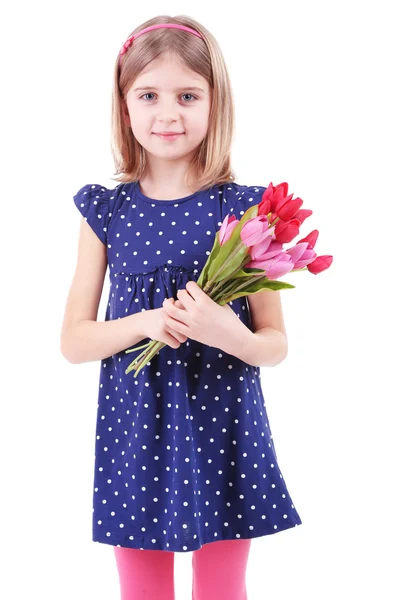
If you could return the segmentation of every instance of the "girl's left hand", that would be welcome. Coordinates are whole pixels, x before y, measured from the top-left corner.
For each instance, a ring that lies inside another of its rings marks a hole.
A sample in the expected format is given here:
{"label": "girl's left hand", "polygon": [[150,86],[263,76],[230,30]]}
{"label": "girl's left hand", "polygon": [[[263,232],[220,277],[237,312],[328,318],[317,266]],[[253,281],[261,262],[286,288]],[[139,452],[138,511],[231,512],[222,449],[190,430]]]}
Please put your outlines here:
{"label": "girl's left hand", "polygon": [[168,298],[163,301],[163,307],[167,314],[166,322],[168,326],[191,339],[232,354],[243,340],[244,328],[248,335],[250,331],[238,317],[228,304],[222,306],[212,300],[198,285],[195,281],[189,281],[184,289],[178,290],[177,294],[178,300]]}

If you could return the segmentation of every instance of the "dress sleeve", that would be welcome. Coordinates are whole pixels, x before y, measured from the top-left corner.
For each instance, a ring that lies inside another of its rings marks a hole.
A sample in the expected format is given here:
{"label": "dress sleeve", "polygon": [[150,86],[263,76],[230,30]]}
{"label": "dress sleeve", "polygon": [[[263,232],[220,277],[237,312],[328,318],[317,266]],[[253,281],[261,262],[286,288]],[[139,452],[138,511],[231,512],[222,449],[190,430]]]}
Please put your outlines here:
{"label": "dress sleeve", "polygon": [[228,213],[230,215],[234,215],[239,221],[244,213],[251,207],[261,202],[263,194],[267,186],[243,186],[242,190],[235,198]]}
{"label": "dress sleeve", "polygon": [[103,244],[107,245],[107,232],[112,212],[110,204],[110,196],[114,190],[110,190],[105,187],[98,184],[86,184],[73,196],[74,202],[81,214],[96,234]]}

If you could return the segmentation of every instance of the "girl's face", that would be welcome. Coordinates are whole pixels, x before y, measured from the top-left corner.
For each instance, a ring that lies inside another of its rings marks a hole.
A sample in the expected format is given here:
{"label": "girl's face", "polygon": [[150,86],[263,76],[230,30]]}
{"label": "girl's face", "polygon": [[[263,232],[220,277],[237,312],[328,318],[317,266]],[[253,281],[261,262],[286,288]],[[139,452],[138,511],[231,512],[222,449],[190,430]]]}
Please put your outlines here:
{"label": "girl's face", "polygon": [[[182,65],[172,55],[166,54],[154,60],[141,72],[127,93],[124,118],[126,123],[131,126],[133,134],[148,154],[169,160],[183,158],[189,159],[207,134],[211,99],[211,89],[206,79]],[[175,132],[180,134],[173,138],[159,136],[159,132]]]}

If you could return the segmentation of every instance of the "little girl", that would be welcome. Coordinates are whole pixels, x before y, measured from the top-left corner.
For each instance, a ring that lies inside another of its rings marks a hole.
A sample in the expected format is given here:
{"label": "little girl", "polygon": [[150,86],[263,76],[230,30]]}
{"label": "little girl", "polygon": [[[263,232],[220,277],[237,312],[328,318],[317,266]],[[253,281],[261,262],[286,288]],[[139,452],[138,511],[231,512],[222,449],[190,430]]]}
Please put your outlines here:
{"label": "little girl", "polygon": [[[100,384],[96,431],[93,509],[93,541],[113,545],[123,599],[174,600],[174,552],[193,552],[193,600],[246,600],[245,575],[251,539],[292,528],[302,523],[279,467],[261,386],[259,366],[274,366],[286,358],[287,342],[279,292],[263,291],[221,306],[209,298],[196,282],[212,248],[215,236],[227,214],[239,219],[250,206],[260,202],[266,187],[239,185],[230,166],[233,119],[232,94],[227,70],[218,44],[206,28],[188,17],[160,17],[151,19],[134,30],[118,54],[115,66],[112,114],[113,150],[119,183],[111,190],[99,184],[85,184],[73,198],[82,216],[77,267],[67,302],[61,337],[62,354],[73,364],[101,359]],[[124,372],[135,356],[125,350],[151,338],[167,344],[135,377]],[[107,265],[111,277],[105,321],[96,320]]]}

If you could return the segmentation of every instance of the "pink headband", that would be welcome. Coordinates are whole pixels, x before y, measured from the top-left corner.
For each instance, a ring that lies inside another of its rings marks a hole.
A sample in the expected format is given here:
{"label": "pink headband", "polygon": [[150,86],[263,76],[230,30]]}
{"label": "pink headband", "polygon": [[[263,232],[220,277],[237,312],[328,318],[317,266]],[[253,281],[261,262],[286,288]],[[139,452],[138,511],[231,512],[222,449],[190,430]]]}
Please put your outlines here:
{"label": "pink headband", "polygon": [[203,36],[200,33],[193,29],[185,26],[173,23],[169,23],[167,24],[156,24],[148,27],[141,30],[137,33],[129,37],[127,41],[123,45],[120,51],[119,62],[121,59],[121,55],[125,54],[129,48],[132,44],[134,39],[135,39],[141,35],[155,29],[164,28],[175,28],[190,32],[203,40]]}

